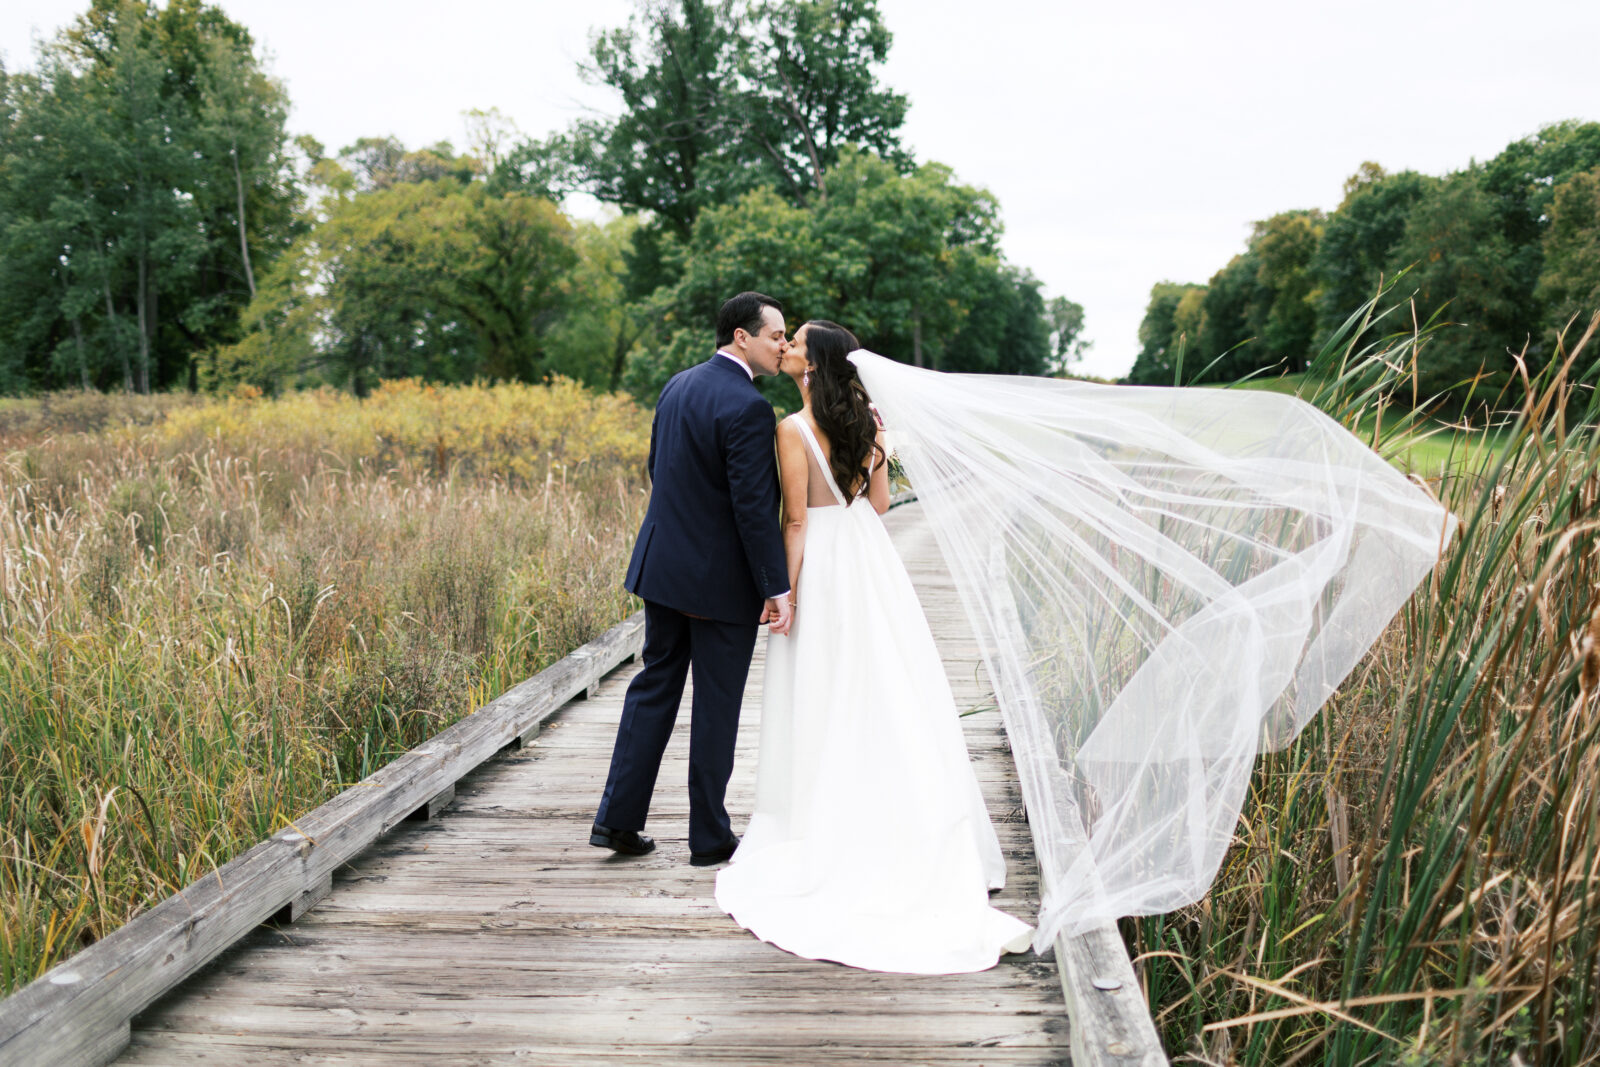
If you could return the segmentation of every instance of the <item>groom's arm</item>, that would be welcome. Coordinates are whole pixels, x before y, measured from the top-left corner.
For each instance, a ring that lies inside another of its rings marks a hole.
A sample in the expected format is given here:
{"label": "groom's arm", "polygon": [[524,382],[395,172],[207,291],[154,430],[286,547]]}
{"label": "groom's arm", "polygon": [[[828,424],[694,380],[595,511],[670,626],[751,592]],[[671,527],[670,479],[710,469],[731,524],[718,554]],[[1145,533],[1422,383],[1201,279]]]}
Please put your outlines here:
{"label": "groom's arm", "polygon": [[784,551],[778,525],[778,483],[774,449],[775,423],[773,412],[765,400],[757,398],[740,410],[730,423],[725,438],[725,459],[731,501],[738,533],[754,583],[764,598],[773,599],[786,596],[790,590]]}

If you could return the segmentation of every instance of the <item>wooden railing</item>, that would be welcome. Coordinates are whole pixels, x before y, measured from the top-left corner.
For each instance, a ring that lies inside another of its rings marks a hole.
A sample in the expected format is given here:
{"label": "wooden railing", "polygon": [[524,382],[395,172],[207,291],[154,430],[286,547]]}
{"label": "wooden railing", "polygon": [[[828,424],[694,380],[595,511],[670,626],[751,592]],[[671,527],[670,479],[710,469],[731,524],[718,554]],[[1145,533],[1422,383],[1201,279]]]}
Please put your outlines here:
{"label": "wooden railing", "polygon": [[520,746],[537,734],[544,719],[574,698],[586,696],[604,675],[639,653],[643,640],[643,612],[638,613],[328,801],[256,846],[164,900],[0,1002],[0,1066],[13,1067],[100,1065],[109,1062],[129,1042],[130,1019],[266,920],[294,920],[328,891],[335,871],[404,819],[430,817],[454,795],[455,782],[508,746]]}

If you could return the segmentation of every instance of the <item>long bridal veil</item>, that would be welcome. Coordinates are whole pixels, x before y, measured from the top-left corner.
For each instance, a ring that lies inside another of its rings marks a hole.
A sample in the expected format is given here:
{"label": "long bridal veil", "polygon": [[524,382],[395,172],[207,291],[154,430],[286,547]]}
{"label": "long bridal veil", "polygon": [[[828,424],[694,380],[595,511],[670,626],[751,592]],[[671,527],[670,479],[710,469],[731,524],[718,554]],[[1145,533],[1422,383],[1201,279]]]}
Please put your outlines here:
{"label": "long bridal veil", "polygon": [[1255,756],[1290,742],[1374,642],[1437,560],[1456,528],[1454,516],[1335,422],[1298,398],[1257,391],[1124,387],[1036,378],[938,373],[858,351],[850,357],[883,416],[974,626],[1012,745],[1040,863],[1044,891],[1034,948],[1117,917],[1166,912],[1199,899],[1213,881],[1237,823]]}

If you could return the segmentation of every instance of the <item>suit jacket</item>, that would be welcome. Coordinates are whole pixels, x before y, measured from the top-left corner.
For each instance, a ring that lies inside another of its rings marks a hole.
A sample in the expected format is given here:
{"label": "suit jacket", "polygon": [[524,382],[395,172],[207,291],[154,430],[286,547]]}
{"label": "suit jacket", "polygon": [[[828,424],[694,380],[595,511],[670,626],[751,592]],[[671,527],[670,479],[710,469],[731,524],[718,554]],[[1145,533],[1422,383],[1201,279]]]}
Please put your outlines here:
{"label": "suit jacket", "polygon": [[787,565],[778,517],[780,495],[775,450],[775,416],[772,408],[743,369],[730,359],[717,356],[675,375],[661,392],[654,414],[648,465],[653,491],[626,575],[626,589],[645,600],[689,614],[732,623],[757,624],[765,600],[788,591]]}

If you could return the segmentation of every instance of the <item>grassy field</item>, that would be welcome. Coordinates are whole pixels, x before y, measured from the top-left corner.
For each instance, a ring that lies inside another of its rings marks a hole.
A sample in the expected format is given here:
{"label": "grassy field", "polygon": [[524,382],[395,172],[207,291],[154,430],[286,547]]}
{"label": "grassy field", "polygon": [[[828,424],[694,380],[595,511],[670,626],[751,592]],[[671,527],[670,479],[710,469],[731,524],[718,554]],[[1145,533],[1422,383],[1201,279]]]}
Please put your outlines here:
{"label": "grassy field", "polygon": [[1591,1064],[1600,1061],[1600,421],[1593,342],[1576,342],[1514,397],[1500,397],[1495,431],[1415,439],[1435,427],[1377,415],[1410,389],[1404,374],[1416,337],[1378,344],[1361,354],[1327,352],[1298,391],[1428,482],[1462,522],[1457,540],[1384,637],[1292,746],[1260,761],[1231,851],[1209,895],[1197,905],[1164,916],[1123,922],[1168,1051],[1191,1062],[1215,1064]]}
{"label": "grassy field", "polygon": [[69,394],[0,403],[0,562],[0,993],[13,989],[463,715],[624,617],[631,608],[618,580],[646,498],[643,477],[649,415],[623,398],[593,395],[574,385],[437,388],[394,381],[363,401],[326,390],[267,401]]}
{"label": "grassy field", "polygon": [[[1349,427],[1400,469],[1430,479],[1439,479],[1451,471],[1464,468],[1477,469],[1502,449],[1507,439],[1506,426],[1500,423],[1475,427],[1435,419],[1421,420],[1397,433],[1377,412],[1365,412]],[[1332,387],[1326,380],[1313,379],[1304,373],[1269,378],[1262,376],[1220,387],[1227,388],[1266,391],[1298,396],[1316,403],[1319,392]]]}

